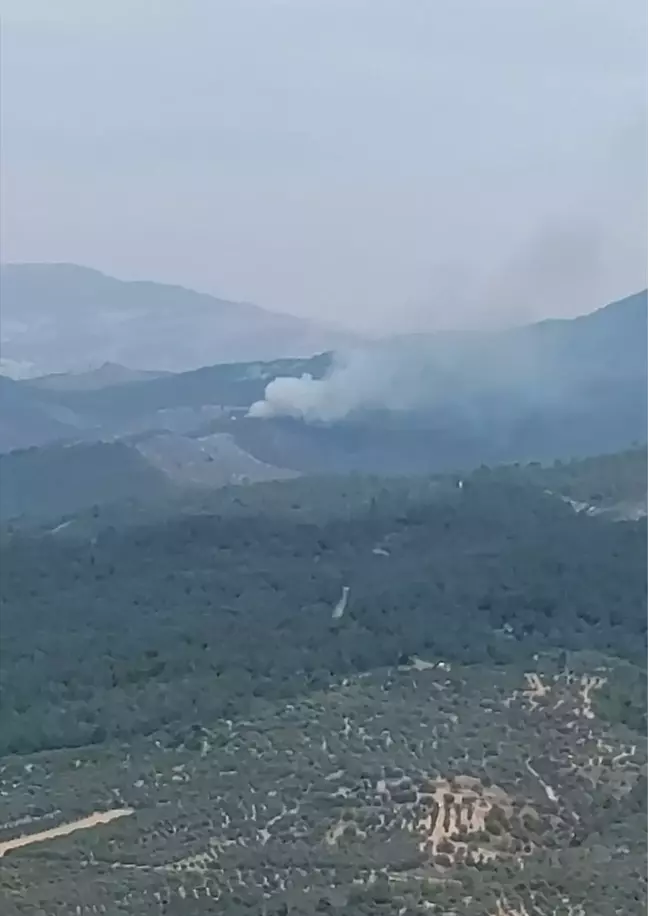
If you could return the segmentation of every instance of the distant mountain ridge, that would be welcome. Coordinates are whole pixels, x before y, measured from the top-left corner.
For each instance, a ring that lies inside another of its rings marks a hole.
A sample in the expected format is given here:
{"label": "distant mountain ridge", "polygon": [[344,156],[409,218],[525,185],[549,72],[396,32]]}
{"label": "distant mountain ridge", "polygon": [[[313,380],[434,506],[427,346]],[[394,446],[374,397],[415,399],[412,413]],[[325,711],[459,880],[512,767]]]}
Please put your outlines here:
{"label": "distant mountain ridge", "polygon": [[0,267],[0,293],[2,300],[2,356],[7,373],[17,366],[22,376],[85,371],[107,363],[117,363],[143,370],[183,371],[214,363],[310,355],[352,341],[353,335],[317,322],[266,310],[253,304],[228,301],[179,286],[147,281],[121,281],[94,269],[70,264],[7,264]]}
{"label": "distant mountain ridge", "polygon": [[[263,398],[268,384],[278,377],[327,379],[336,371],[336,359],[329,351],[309,358],[222,364],[138,381],[124,381],[121,372],[112,384],[87,384],[92,372],[77,390],[42,380],[16,382],[0,377],[0,452],[57,442],[77,443],[122,440],[137,448],[139,456],[174,480],[210,486],[303,474],[354,473],[394,474],[431,473],[473,468],[479,465],[575,458],[621,450],[646,441],[648,402],[648,303],[645,291],[577,319],[547,321],[502,332],[476,332],[398,340],[364,347],[363,354],[396,355],[407,372],[410,362],[424,365],[424,373],[415,372],[408,380],[421,388],[421,403],[411,409],[357,409],[335,422],[306,422],[291,415],[266,419],[246,416],[249,406]],[[65,451],[55,459],[58,467],[75,456]],[[82,450],[80,462],[96,453]]]}
{"label": "distant mountain ridge", "polygon": [[117,363],[106,362],[96,368],[83,372],[62,372],[26,379],[27,383],[36,388],[57,391],[75,391],[94,390],[137,382],[165,376],[172,373],[163,371],[131,369]]}

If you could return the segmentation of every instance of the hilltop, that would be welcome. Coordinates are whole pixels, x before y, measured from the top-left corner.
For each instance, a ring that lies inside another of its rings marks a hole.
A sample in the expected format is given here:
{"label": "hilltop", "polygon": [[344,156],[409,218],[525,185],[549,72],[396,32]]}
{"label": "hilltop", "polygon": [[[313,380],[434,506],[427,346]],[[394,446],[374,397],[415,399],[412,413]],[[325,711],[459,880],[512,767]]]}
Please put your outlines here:
{"label": "hilltop", "polygon": [[143,370],[185,370],[219,362],[275,358],[281,356],[305,356],[350,342],[352,335],[294,316],[269,311],[252,304],[228,301],[179,286],[145,281],[123,281],[92,269],[71,264],[24,264],[4,264],[0,269],[0,285],[3,313],[3,358],[9,367],[14,364],[33,375],[84,371],[107,362],[117,363]]}

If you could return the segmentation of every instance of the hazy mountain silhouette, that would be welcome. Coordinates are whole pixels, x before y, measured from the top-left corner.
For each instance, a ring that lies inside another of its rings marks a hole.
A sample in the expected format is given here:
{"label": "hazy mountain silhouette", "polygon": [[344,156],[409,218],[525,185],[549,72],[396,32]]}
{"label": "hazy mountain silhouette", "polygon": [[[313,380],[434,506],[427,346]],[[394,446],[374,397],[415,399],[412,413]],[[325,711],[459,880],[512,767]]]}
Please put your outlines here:
{"label": "hazy mountain silhouette", "polygon": [[38,389],[58,391],[80,391],[101,389],[164,376],[172,373],[161,371],[132,369],[117,363],[105,362],[97,368],[82,372],[68,372],[54,373],[33,378],[26,379],[31,386]]}
{"label": "hazy mountain silhouette", "polygon": [[[155,437],[155,442],[138,448],[179,479],[193,478],[205,484],[257,477],[248,469],[261,467],[302,473],[365,472],[389,474],[451,470],[504,462],[568,458],[615,451],[646,440],[647,392],[647,301],[645,291],[575,320],[547,321],[498,333],[466,333],[401,339],[364,350],[362,390],[375,383],[378,396],[387,373],[381,373],[381,362],[388,353],[391,367],[405,366],[401,409],[380,404],[380,396],[370,409],[357,404],[336,422],[309,421],[297,416],[275,416],[268,419],[244,416],[250,405],[263,398],[272,380],[289,378],[299,385],[304,373],[326,385],[339,369],[330,352],[312,358],[216,365],[189,372],[90,390],[50,390],[5,379],[0,444],[4,451],[59,439],[78,440]],[[338,384],[334,392],[354,394]]]}
{"label": "hazy mountain silhouette", "polygon": [[352,336],[330,327],[293,316],[269,311],[252,304],[227,301],[178,286],[145,281],[125,282],[85,267],[68,264],[5,264],[0,270],[3,352],[4,365],[31,366],[31,375],[83,371],[110,361],[139,369],[180,371],[221,362],[309,355],[347,343]]}

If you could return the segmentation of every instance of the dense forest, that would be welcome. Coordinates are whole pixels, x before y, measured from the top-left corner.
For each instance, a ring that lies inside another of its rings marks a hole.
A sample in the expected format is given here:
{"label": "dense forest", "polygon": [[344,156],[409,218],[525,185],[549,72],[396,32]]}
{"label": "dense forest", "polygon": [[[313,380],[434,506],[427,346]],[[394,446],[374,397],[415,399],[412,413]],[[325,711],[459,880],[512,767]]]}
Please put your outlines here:
{"label": "dense forest", "polygon": [[638,916],[645,911],[646,699],[646,451],[640,449],[581,462],[482,468],[468,475],[310,478],[209,491],[147,492],[45,522],[21,518],[1,528],[2,724],[0,731],[0,909],[9,916],[76,916],[80,913],[262,916],[448,916],[576,916]]}
{"label": "dense forest", "polygon": [[23,516],[30,518],[50,518],[75,513],[94,504],[108,504],[129,498],[156,502],[170,495],[174,489],[170,480],[146,461],[138,451],[121,441],[115,442],[85,443],[72,446],[54,445],[15,451],[0,455],[0,520]]}
{"label": "dense forest", "polygon": [[[93,527],[57,526],[54,533],[5,531],[2,544],[3,708],[2,750],[13,754],[157,732],[174,741],[190,721],[241,713],[253,697],[287,696],[324,686],[337,676],[400,663],[415,655],[473,664],[519,663],[540,651],[591,649],[644,664],[646,632],[646,520],[611,524],[605,517],[578,511],[547,488],[547,473],[537,468],[481,469],[463,480],[444,478],[386,481],[356,478],[323,482],[304,480],[223,492],[217,510],[120,523],[118,513],[90,516]],[[621,459],[631,481],[639,466],[633,452]],[[556,469],[562,485],[575,475],[575,467]],[[335,610],[344,593],[344,608]]]}

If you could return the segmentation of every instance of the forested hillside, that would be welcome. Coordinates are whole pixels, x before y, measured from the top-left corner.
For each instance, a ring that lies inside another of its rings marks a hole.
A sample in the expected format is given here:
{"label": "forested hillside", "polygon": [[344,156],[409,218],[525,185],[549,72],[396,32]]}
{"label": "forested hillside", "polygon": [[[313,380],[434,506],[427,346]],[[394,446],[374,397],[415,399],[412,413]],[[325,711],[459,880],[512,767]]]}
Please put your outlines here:
{"label": "forested hillside", "polygon": [[[273,468],[257,465],[257,484],[223,486],[187,485],[187,477],[180,472],[184,466],[172,467],[163,475],[149,462],[143,463],[143,455],[165,436],[123,443],[63,445],[12,453],[0,458],[0,474],[12,485],[0,493],[0,517],[12,527],[49,531],[64,521],[61,536],[91,536],[110,526],[149,525],[179,515],[238,515],[254,518],[263,513],[296,519],[324,521],[340,516],[346,518],[365,512],[379,500],[383,510],[397,513],[443,492],[451,492],[464,480],[484,478],[529,484],[567,502],[574,510],[623,519],[639,518],[646,514],[648,457],[645,447],[568,462],[520,464],[481,468],[469,474],[446,474],[385,477],[363,474],[296,477],[278,487],[273,481]],[[56,493],[41,494],[44,476],[56,474]],[[247,484],[255,480],[248,463],[239,469],[248,470]],[[214,475],[223,471],[223,462],[215,462]],[[191,440],[196,450],[205,440]],[[203,457],[209,466],[210,453],[206,448]]]}
{"label": "forested hillside", "polygon": [[92,906],[120,914],[312,916],[428,916],[575,916],[639,916],[645,909],[646,552],[645,449],[563,465],[481,468],[472,474],[388,479],[364,476],[312,478],[113,502],[45,525],[13,524],[2,529],[2,666],[0,904],[10,916],[74,916]]}
{"label": "forested hillside", "polygon": [[81,444],[69,446],[55,445],[12,452],[0,456],[0,520],[26,516],[35,519],[55,518],[97,505],[128,499],[157,501],[169,496],[174,489],[170,480],[153,466],[135,449],[122,442]]}
{"label": "forested hillside", "polygon": [[648,319],[645,136],[645,9],[630,3],[241,0],[163,3],[2,0],[2,176],[11,177],[2,200],[0,286],[0,916],[648,916]]}
{"label": "forested hillside", "polygon": [[42,402],[37,393],[25,388],[17,382],[0,374],[0,453],[43,444],[67,437],[72,437],[78,432],[68,421],[69,417],[66,411],[57,406]]}
{"label": "forested hillside", "polygon": [[[580,652],[567,658],[530,660],[526,667],[415,663],[351,676],[287,699],[254,698],[244,716],[199,720],[195,710],[181,740],[158,737],[4,759],[0,774],[5,824],[0,839],[0,901],[7,916],[47,915],[72,916],[94,907],[112,914],[263,916],[449,916],[574,916],[643,916],[645,909],[645,863],[646,753],[638,732],[602,717],[599,700],[604,690],[620,690],[628,679],[623,665]],[[217,692],[218,678],[205,678],[204,691]],[[23,848],[11,847],[22,832]],[[44,843],[45,828],[55,835]]]}
{"label": "forested hillside", "polygon": [[[301,489],[301,502],[291,484],[266,485],[248,492],[247,508],[236,497],[214,514],[173,516],[149,525],[98,527],[91,540],[55,535],[5,534],[3,545],[3,689],[7,714],[2,735],[4,750],[25,751],[163,730],[172,736],[191,708],[199,718],[240,712],[251,697],[287,695],[326,684],[329,677],[395,663],[418,653],[470,663],[507,663],[553,647],[573,651],[586,648],[643,661],[645,641],[645,521],[616,524],[581,513],[512,470],[507,473],[481,471],[461,483],[418,481],[404,499],[405,482],[356,489],[354,480],[318,502],[317,489]],[[345,588],[349,602],[338,620],[332,612]],[[215,677],[218,690],[203,689]]]}

